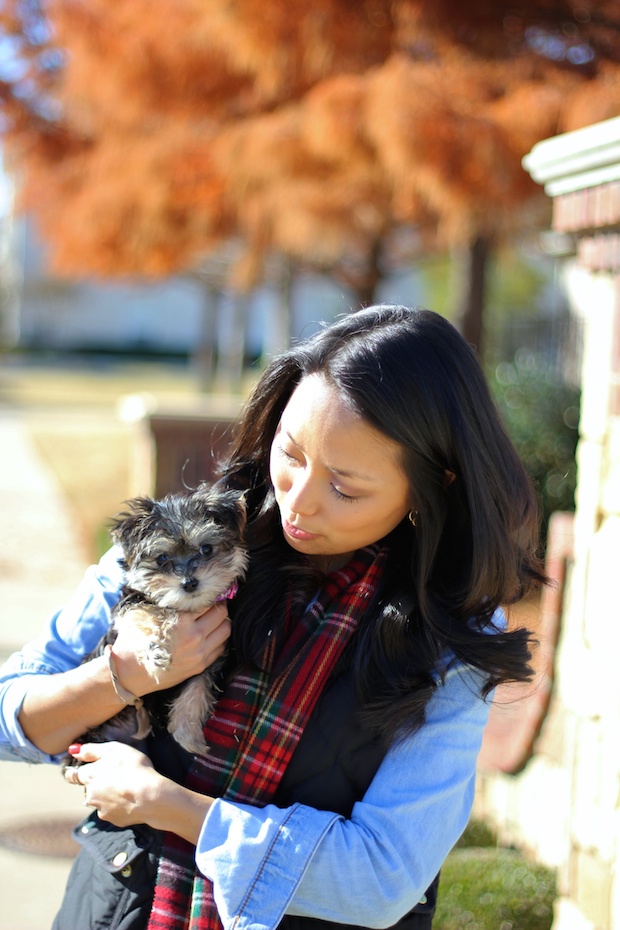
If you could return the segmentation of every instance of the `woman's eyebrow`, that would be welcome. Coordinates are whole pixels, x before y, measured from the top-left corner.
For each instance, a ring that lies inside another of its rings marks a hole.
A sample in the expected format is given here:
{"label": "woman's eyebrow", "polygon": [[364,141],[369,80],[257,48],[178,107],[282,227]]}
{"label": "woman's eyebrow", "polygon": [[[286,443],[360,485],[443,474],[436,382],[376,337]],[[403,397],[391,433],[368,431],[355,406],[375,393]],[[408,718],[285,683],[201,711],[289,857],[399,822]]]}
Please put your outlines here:
{"label": "woman's eyebrow", "polygon": [[341,477],[375,483],[377,482],[377,477],[354,471],[344,470],[327,466],[328,470]]}
{"label": "woman's eyebrow", "polygon": [[[337,468],[324,463],[327,470],[340,477],[373,483],[377,483],[377,477],[358,472],[354,470],[342,469]],[[301,446],[299,444],[287,429],[283,429],[282,431],[298,450],[303,451]]]}

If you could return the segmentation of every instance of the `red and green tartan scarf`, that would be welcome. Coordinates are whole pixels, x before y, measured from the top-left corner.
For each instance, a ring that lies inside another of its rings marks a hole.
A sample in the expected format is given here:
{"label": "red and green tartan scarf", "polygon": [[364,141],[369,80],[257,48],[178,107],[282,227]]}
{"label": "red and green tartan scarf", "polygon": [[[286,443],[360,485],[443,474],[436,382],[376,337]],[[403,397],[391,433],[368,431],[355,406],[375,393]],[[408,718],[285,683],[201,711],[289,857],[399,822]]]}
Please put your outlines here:
{"label": "red and green tartan scarf", "polygon": [[[360,550],[344,568],[328,576],[317,597],[292,629],[281,648],[274,646],[275,637],[270,637],[258,669],[241,669],[227,686],[204,730],[209,751],[207,755],[196,757],[185,785],[200,793],[263,806],[272,799],[322,690],[380,582],[387,551],[375,544]],[[198,872],[195,863],[195,847],[173,834],[167,834],[160,860],[148,930],[221,930],[222,926],[214,903],[212,883]]]}

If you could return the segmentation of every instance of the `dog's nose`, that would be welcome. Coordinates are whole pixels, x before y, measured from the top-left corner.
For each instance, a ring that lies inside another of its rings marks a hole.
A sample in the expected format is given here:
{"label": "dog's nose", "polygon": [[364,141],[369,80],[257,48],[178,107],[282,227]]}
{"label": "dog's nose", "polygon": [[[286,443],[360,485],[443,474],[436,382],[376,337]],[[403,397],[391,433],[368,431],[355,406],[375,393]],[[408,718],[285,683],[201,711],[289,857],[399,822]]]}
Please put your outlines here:
{"label": "dog's nose", "polygon": [[183,581],[181,585],[184,591],[189,593],[195,591],[199,584],[198,580],[194,577],[186,577]]}

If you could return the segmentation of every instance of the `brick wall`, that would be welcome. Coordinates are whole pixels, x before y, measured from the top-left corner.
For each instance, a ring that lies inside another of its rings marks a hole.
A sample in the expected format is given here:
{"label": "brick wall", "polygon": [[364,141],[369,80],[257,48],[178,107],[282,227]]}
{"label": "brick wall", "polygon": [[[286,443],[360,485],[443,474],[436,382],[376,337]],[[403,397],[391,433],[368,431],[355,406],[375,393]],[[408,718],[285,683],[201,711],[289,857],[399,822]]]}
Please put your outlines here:
{"label": "brick wall", "polygon": [[[562,177],[561,150],[564,143],[574,164],[577,142],[589,141],[583,130],[578,139],[571,134],[549,141],[555,164],[545,163],[545,142],[536,154],[539,168],[554,199],[554,230],[576,236],[576,257],[567,265],[565,277],[570,301],[583,320],[585,334],[574,546],[566,577],[559,642],[554,657],[550,705],[531,758],[520,773],[512,776],[488,766],[480,768],[476,812],[495,822],[503,840],[528,848],[534,856],[558,869],[560,891],[553,930],[620,930],[620,594],[620,179],[589,185],[578,176],[571,191],[570,171]],[[609,131],[620,143],[620,121],[610,121]],[[614,166],[605,163],[605,172],[613,174]],[[536,701],[535,693],[519,700]],[[563,192],[553,194],[554,183]],[[589,160],[597,157],[589,148]]]}

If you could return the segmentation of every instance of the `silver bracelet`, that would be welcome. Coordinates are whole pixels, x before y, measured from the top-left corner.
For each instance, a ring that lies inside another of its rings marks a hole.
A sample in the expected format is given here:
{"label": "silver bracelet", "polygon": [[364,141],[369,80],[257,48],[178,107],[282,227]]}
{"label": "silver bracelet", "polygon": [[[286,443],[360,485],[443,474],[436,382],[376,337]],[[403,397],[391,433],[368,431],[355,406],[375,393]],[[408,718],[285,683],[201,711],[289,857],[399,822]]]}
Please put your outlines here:
{"label": "silver bracelet", "polygon": [[118,678],[115,666],[111,644],[105,646],[104,652],[107,656],[108,664],[114,689],[117,695],[125,704],[130,705],[137,709],[143,707],[143,699],[135,695],[122,686]]}

